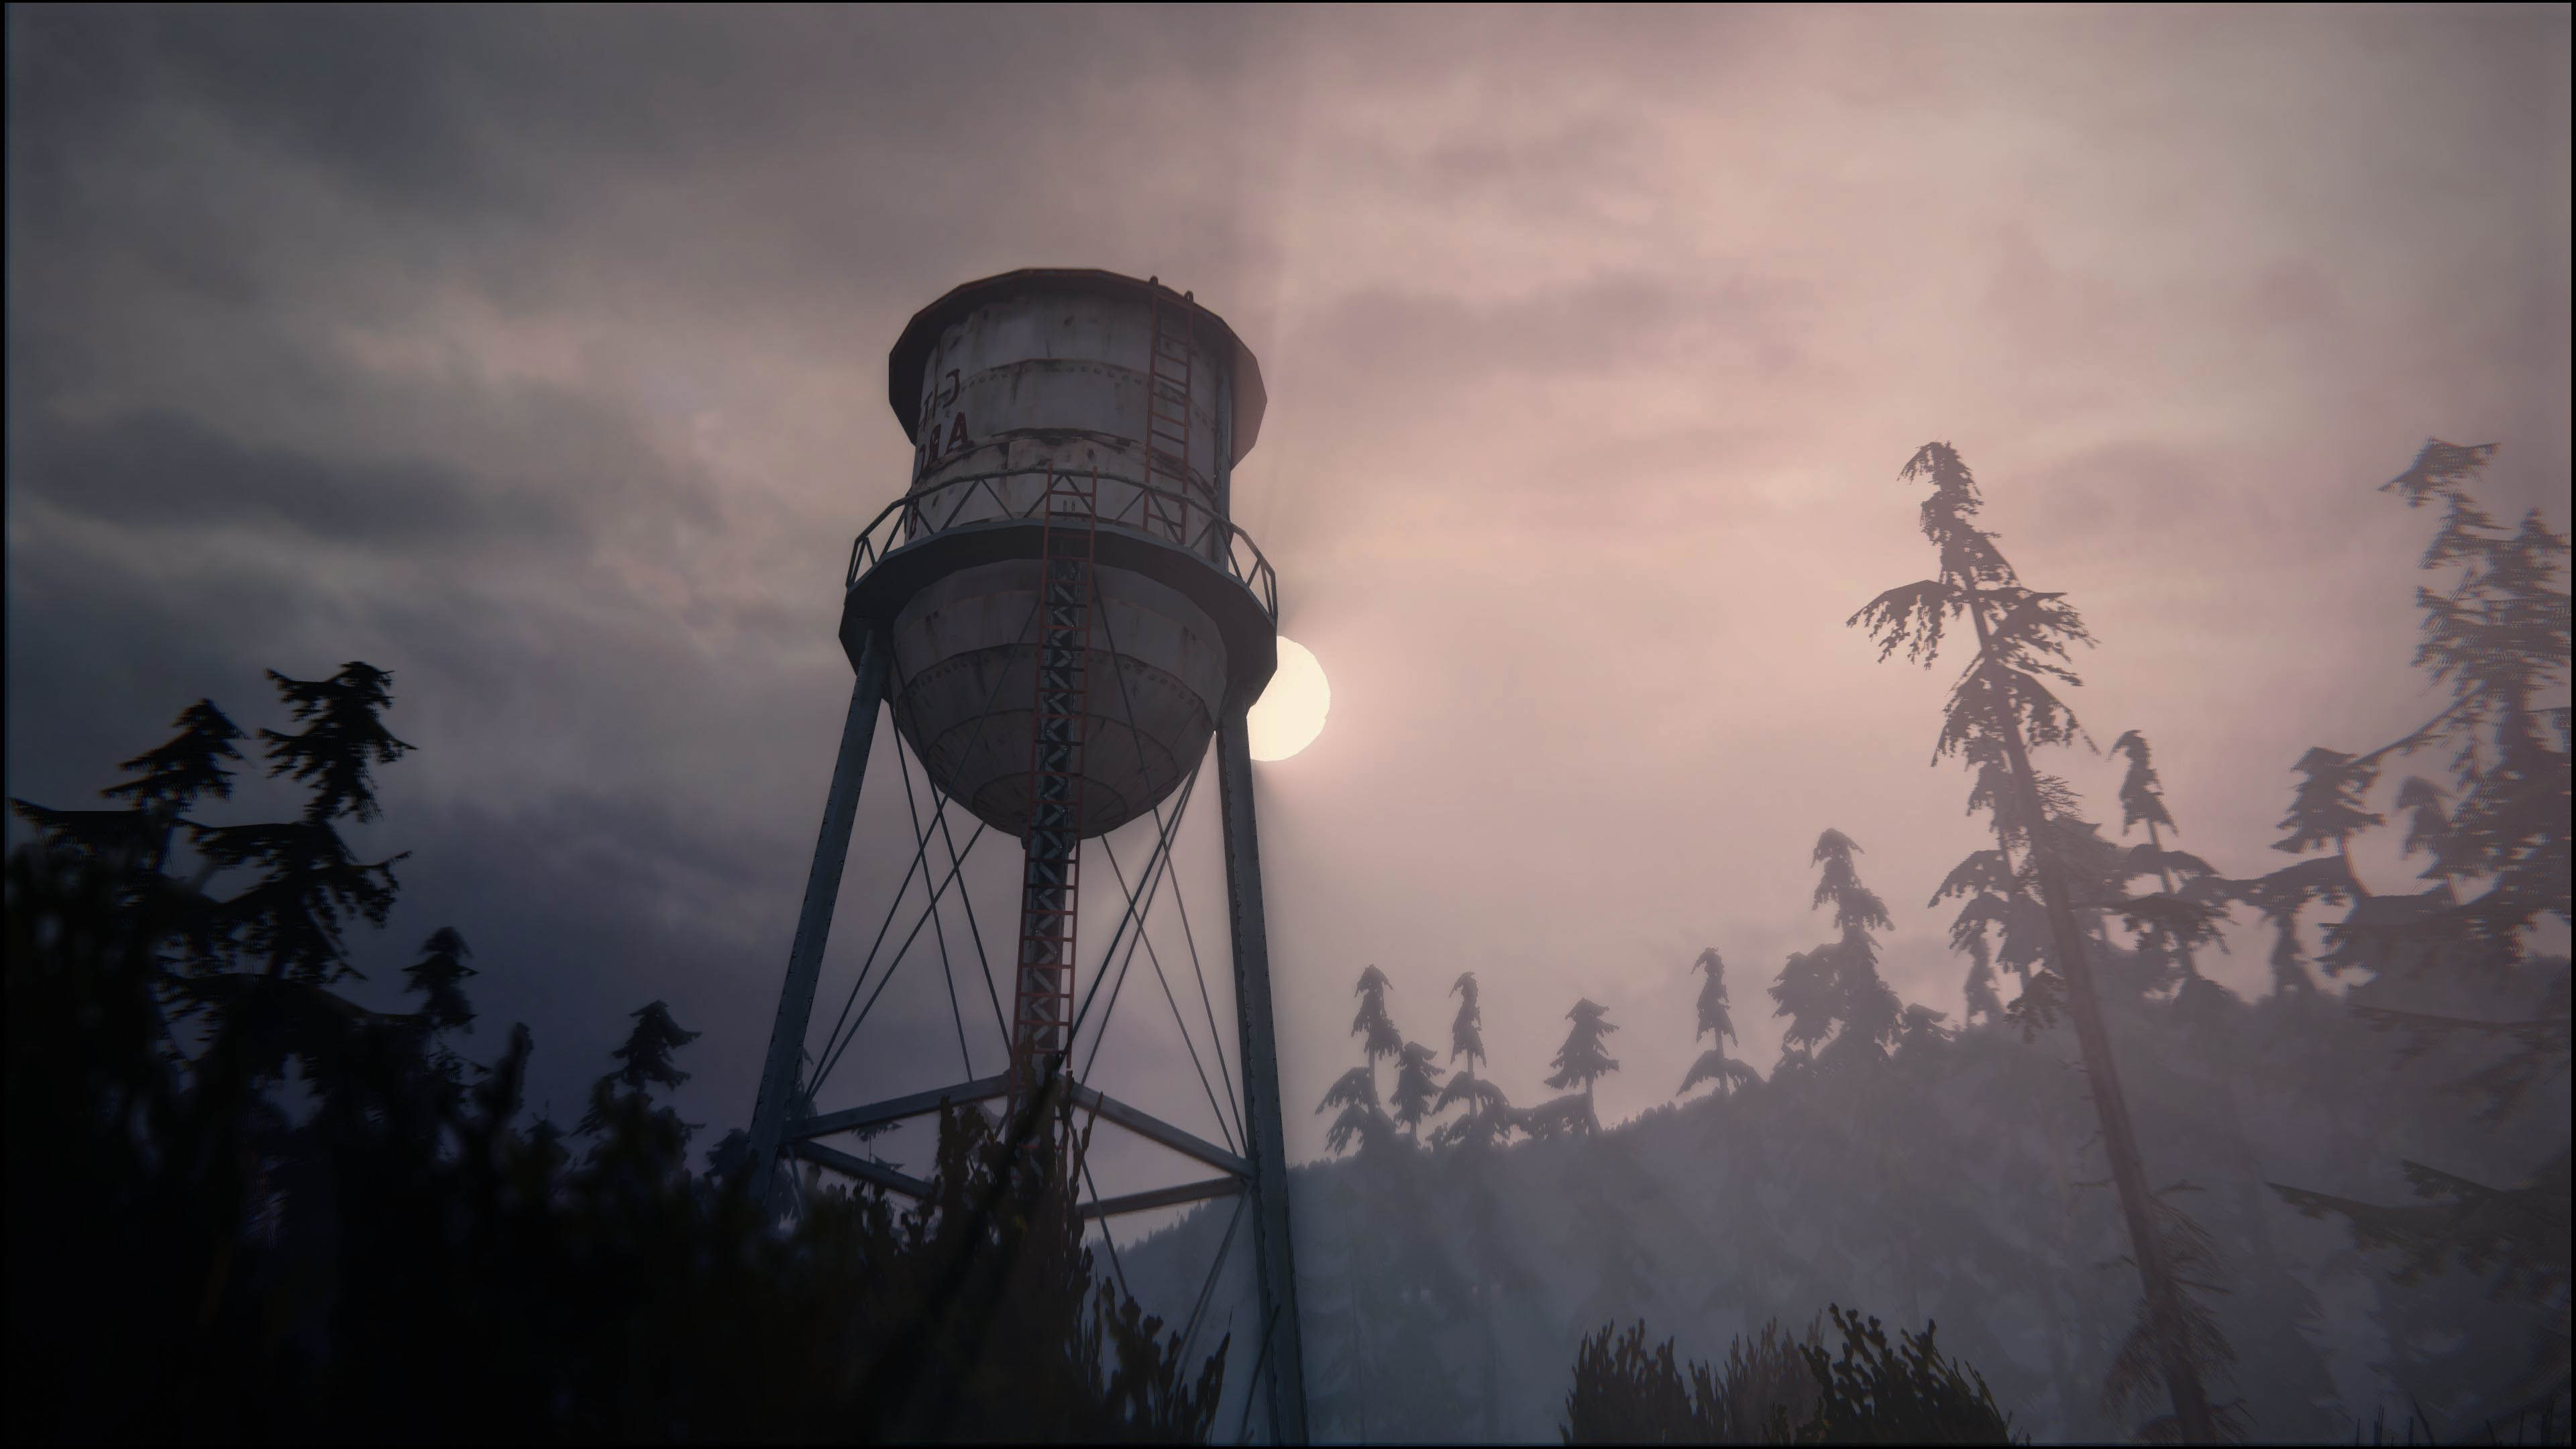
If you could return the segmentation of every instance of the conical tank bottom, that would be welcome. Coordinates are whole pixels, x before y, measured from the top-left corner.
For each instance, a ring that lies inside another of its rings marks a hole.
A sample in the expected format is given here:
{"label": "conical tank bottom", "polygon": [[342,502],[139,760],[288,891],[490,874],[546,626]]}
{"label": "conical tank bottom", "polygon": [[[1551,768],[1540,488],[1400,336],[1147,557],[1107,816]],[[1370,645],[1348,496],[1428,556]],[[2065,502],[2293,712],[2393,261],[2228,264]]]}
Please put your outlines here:
{"label": "conical tank bottom", "polygon": [[[957,571],[922,588],[898,610],[890,632],[893,648],[891,689],[897,727],[938,788],[991,826],[1015,837],[1024,833],[1031,796],[1031,736],[1036,683],[1039,563],[1033,559],[989,563]],[[1080,829],[1085,837],[1103,834],[1142,815],[1169,795],[1204,755],[1225,692],[1227,664],[1221,633],[1207,614],[1178,591],[1124,568],[1098,566],[1088,652]]]}

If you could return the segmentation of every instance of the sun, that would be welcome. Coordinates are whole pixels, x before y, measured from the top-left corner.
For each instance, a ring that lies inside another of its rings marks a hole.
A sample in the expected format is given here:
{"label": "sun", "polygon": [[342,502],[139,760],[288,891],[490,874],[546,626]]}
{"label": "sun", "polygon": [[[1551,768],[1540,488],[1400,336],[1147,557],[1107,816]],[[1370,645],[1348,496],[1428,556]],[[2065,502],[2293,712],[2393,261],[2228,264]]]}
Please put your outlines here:
{"label": "sun", "polygon": [[1251,759],[1267,762],[1289,759],[1310,745],[1322,732],[1330,706],[1330,689],[1322,667],[1312,652],[1282,635],[1278,640],[1277,670],[1247,716],[1247,743]]}

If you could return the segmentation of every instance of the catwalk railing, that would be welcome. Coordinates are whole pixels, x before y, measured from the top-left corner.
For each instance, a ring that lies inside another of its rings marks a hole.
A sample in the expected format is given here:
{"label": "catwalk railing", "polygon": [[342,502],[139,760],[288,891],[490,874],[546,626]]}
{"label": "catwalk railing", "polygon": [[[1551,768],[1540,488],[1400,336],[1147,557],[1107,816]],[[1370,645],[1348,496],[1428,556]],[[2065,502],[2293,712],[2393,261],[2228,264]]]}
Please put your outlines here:
{"label": "catwalk railing", "polygon": [[[853,586],[872,565],[896,550],[948,530],[979,524],[1019,521],[1043,523],[1046,506],[1048,469],[1043,467],[955,477],[905,495],[884,509],[855,539],[844,587]],[[1250,536],[1205,501],[1104,471],[1097,474],[1098,526],[1152,539],[1195,553],[1248,589],[1275,621],[1277,610],[1275,573]]]}

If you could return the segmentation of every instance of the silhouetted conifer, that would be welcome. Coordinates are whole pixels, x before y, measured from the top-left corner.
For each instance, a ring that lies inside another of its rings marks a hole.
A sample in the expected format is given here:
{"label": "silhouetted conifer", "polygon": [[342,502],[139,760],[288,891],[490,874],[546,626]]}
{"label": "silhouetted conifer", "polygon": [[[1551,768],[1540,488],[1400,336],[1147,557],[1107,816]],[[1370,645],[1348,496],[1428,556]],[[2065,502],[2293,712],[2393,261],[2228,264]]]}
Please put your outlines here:
{"label": "silhouetted conifer", "polygon": [[1351,1030],[1362,1038],[1364,1057],[1373,1064],[1381,1060],[1395,1060],[1401,1055],[1404,1043],[1387,1010],[1385,996],[1392,987],[1386,976],[1373,964],[1363,969],[1354,991],[1361,999]]}
{"label": "silhouetted conifer", "polygon": [[2488,890],[2459,909],[2489,940],[2510,941],[2544,912],[2569,920],[2569,706],[2543,703],[2566,683],[2570,648],[2569,594],[2560,584],[2569,545],[2533,508],[2508,532],[2474,503],[2469,488],[2495,452],[2494,444],[2463,447],[2429,439],[2410,468],[2384,486],[2414,507],[2441,501],[2445,518],[2421,561],[2424,570],[2458,568],[2448,590],[2418,589],[2424,619],[2415,662],[2452,693],[2442,712],[2388,748],[2401,753],[2447,745],[2458,790],[2435,873],[2487,879]]}
{"label": "silhouetted conifer", "polygon": [[1675,1095],[1685,1095],[1702,1082],[1716,1083],[1714,1096],[1721,1099],[1760,1083],[1759,1075],[1747,1064],[1727,1057],[1724,1044],[1735,1039],[1728,1002],[1723,959],[1713,946],[1701,952],[1692,969],[1706,976],[1697,1000],[1697,1024],[1694,1040],[1706,1035],[1712,1042],[1686,1074]]}
{"label": "silhouetted conifer", "polygon": [[1364,968],[1354,988],[1361,1001],[1350,1031],[1362,1040],[1363,1062],[1337,1079],[1328,1089],[1316,1111],[1336,1110],[1336,1116],[1326,1132],[1329,1150],[1340,1154],[1356,1144],[1365,1149],[1385,1146],[1395,1141],[1395,1124],[1381,1104],[1375,1077],[1377,1060],[1402,1058],[1405,1042],[1386,1011],[1385,996],[1391,983],[1374,964]]}
{"label": "silhouetted conifer", "polygon": [[478,974],[463,961],[471,952],[463,938],[453,927],[441,927],[424,942],[422,959],[405,969],[410,991],[423,996],[422,1017],[431,1030],[470,1029],[475,1015],[462,987],[464,978]]}
{"label": "silhouetted conifer", "polygon": [[1463,1071],[1472,1074],[1485,1059],[1486,1053],[1481,1032],[1482,1026],[1479,988],[1473,972],[1463,972],[1453,984],[1452,994],[1460,997],[1460,1006],[1453,1020],[1450,1062],[1465,1057],[1467,1064]]}
{"label": "silhouetted conifer", "polygon": [[1435,1114],[1463,1104],[1465,1113],[1434,1130],[1434,1144],[1488,1146],[1511,1132],[1516,1114],[1501,1087],[1477,1074],[1477,1067],[1485,1060],[1478,985],[1472,972],[1466,972],[1453,984],[1452,993],[1462,1000],[1453,1022],[1451,1062],[1464,1057],[1467,1064],[1453,1073],[1432,1104]]}
{"label": "silhouetted conifer", "polygon": [[2350,837],[2385,821],[2383,815],[2363,809],[2363,802],[2377,775],[2376,763],[2321,747],[2312,747],[2293,768],[2302,777],[2294,792],[2292,805],[2278,826],[2289,833],[2272,848],[2296,855],[2330,844],[2347,860]]}
{"label": "silhouetted conifer", "polygon": [[1949,1039],[1950,1033],[1942,1024],[1947,1014],[1915,1002],[1905,1007],[1897,1034],[1897,1049],[1907,1060],[1917,1060],[1923,1055],[1936,1050]]}
{"label": "silhouetted conifer", "polygon": [[2165,804],[2148,743],[2140,732],[2130,729],[2113,742],[2112,752],[2126,756],[2129,764],[2120,789],[2123,834],[2143,824],[2149,839],[2129,851],[2120,864],[2117,883],[2124,892],[2132,880],[2152,876],[2162,889],[2155,893],[2123,899],[2124,917],[2139,934],[2141,951],[2168,956],[2182,973],[2176,997],[2190,1010],[2200,1009],[2208,992],[2222,990],[2198,972],[2195,948],[2204,943],[2224,945],[2217,933],[2224,907],[2205,899],[2187,899],[2179,892],[2177,880],[2192,882],[2214,879],[2216,870],[2196,855],[2167,849],[2161,837],[2165,831],[2180,833]]}
{"label": "silhouetted conifer", "polygon": [[380,717],[391,704],[390,673],[353,661],[327,681],[297,681],[272,670],[267,672],[296,721],[307,726],[292,735],[262,728],[272,776],[287,775],[312,787],[305,819],[318,824],[346,814],[363,823],[381,814],[374,793],[371,766],[393,763],[413,747],[390,734]]}
{"label": "silhouetted conifer", "polygon": [[[1934,442],[1919,449],[1901,475],[1932,484],[1921,511],[1922,529],[1939,554],[1939,576],[1886,591],[1851,617],[1879,642],[1882,661],[1901,648],[1916,662],[1933,663],[1947,623],[1964,619],[1974,631],[1978,650],[1953,688],[1933,758],[1959,755],[1978,772],[1976,794],[1995,808],[1999,849],[2020,834],[2047,914],[2055,959],[2086,1068],[2154,1331],[2158,1363],[2185,1440],[2209,1443],[2218,1431],[2186,1328],[2183,1292],[2165,1258],[2133,1125],[2112,1056],[2066,870],[2046,823],[2059,814],[2027,756],[2031,746],[2071,742],[2083,735],[2077,719],[2044,681],[2080,682],[2066,663],[2073,645],[2091,642],[2079,616],[2061,595],[2026,588],[1989,534],[1972,521],[1982,506],[1971,471],[1950,444]],[[2010,801],[2016,818],[2009,821],[2000,807]]]}
{"label": "silhouetted conifer", "polygon": [[[677,1066],[673,1054],[702,1033],[682,1028],[672,1017],[666,1003],[657,999],[629,1014],[636,1022],[625,1042],[611,1053],[621,1064],[594,1082],[591,1107],[576,1130],[580,1136],[603,1131],[616,1101],[626,1103],[631,1110],[648,1112],[651,1088],[677,1089],[691,1075]],[[684,1143],[688,1131],[668,1109],[662,1109],[680,1141]]]}
{"label": "silhouetted conifer", "polygon": [[[1544,1081],[1548,1087],[1580,1097],[1581,1104],[1580,1131],[1591,1132],[1598,1130],[1598,1118],[1593,1106],[1593,1086],[1598,1079],[1619,1069],[1618,1061],[1607,1054],[1606,1037],[1620,1028],[1606,1021],[1606,1008],[1581,998],[1566,1016],[1572,1024],[1565,1040],[1550,1064],[1556,1071]],[[1557,1131],[1575,1127],[1575,1121],[1569,1110]]]}
{"label": "silhouetted conifer", "polygon": [[[2408,470],[2386,484],[2412,507],[2440,500],[2446,513],[2421,567],[2459,570],[2448,589],[2418,588],[2423,624],[2414,662],[2451,691],[2443,710],[2401,739],[2358,759],[2310,754],[2286,847],[2336,840],[2380,821],[2362,808],[2361,791],[2386,756],[2448,746],[2457,794],[2418,776],[2401,785],[2396,804],[2410,815],[2406,854],[2426,853],[2435,890],[2407,900],[2365,899],[2330,936],[2329,967],[2378,966],[2383,977],[2442,966],[2493,976],[2524,959],[2523,935],[2543,914],[2569,920],[2569,709],[2541,702],[2568,679],[2569,594],[2558,586],[2569,545],[2532,511],[2509,533],[2475,505],[2469,488],[2495,451],[2493,444],[2463,447],[2429,439]],[[2509,1392],[2562,1421],[2569,1396],[2568,1154],[2562,1139],[2553,1157],[2519,1187],[2495,1188],[2410,1160],[2402,1169],[2425,1205],[2397,1208],[2275,1183],[2273,1189],[2307,1216],[2344,1218],[2358,1248],[2394,1252],[2400,1283],[2459,1268],[2495,1274],[2493,1293],[2539,1309],[2531,1363]],[[2569,1065],[2569,969],[2563,957],[2547,964],[2547,991],[2535,1014],[2501,1022],[2357,1003],[2355,1011],[2378,1027],[2409,1033],[2415,1054],[2440,1041],[2487,1038],[2508,1044],[2506,1055],[2456,1085],[2487,1099],[2486,1121],[2500,1125],[2539,1083],[2563,1078]],[[2452,884],[2482,881],[2484,891],[2456,905]]]}
{"label": "silhouetted conifer", "polygon": [[[468,1090],[426,1049],[466,1015],[462,937],[441,930],[408,976],[428,1007],[408,1016],[372,1012],[244,947],[242,961],[162,946],[195,928],[184,888],[50,836],[6,863],[10,1430],[12,1441],[226,1439],[334,1441],[1040,1438],[1115,1441],[1205,1438],[1212,1425],[1225,1351],[1187,1374],[1178,1335],[1095,1281],[1062,1162],[1038,1183],[976,1113],[945,1122],[932,1206],[898,1216],[879,1193],[822,1192],[787,1230],[745,1196],[685,1171],[685,1126],[649,1095],[685,1079],[673,1056],[693,1035],[650,1006],[597,1093],[586,1160],[569,1161],[550,1122],[521,1120],[530,1039],[523,1025]],[[157,1007],[180,989],[222,1009],[184,1052]],[[354,815],[366,782],[322,768],[309,781]],[[287,1114],[278,1097],[287,1059],[301,1063],[305,1110]],[[134,792],[165,809],[181,791]]]}
{"label": "silhouetted conifer", "polygon": [[1790,957],[1770,991],[1777,1005],[1775,1015],[1790,1017],[1784,1045],[1811,1054],[1831,1040],[1833,1056],[1883,1058],[1886,1047],[1896,1039],[1901,1005],[1877,972],[1877,946],[1871,931],[1891,927],[1883,902],[1860,882],[1852,856],[1861,848],[1837,830],[1821,833],[1811,861],[1821,867],[1812,906],[1833,905],[1833,922],[1841,934],[1837,940]]}
{"label": "silhouetted conifer", "polygon": [[1435,1109],[1443,1070],[1435,1061],[1432,1049],[1417,1043],[1407,1043],[1399,1056],[1394,1086],[1390,1097],[1394,1121],[1418,1139],[1420,1125]]}

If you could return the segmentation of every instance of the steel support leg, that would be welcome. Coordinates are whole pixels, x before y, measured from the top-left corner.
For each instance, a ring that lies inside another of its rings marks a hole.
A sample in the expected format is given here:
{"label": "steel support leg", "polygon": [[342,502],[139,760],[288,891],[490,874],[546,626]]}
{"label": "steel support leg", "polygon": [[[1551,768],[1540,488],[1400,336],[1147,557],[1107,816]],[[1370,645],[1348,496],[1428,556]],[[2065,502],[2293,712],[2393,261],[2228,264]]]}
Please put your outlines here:
{"label": "steel support leg", "polygon": [[799,1096],[801,1062],[823,953],[840,887],[856,809],[888,676],[888,644],[881,632],[871,634],[860,661],[792,947],[750,1130],[753,1200],[767,1203],[788,1112]]}
{"label": "steel support leg", "polygon": [[1245,1103],[1246,1153],[1253,1167],[1253,1225],[1261,1320],[1272,1325],[1268,1347],[1270,1416],[1275,1443],[1302,1444],[1308,1441],[1307,1414],[1266,934],[1254,801],[1244,709],[1230,709],[1217,732],[1220,795]]}

